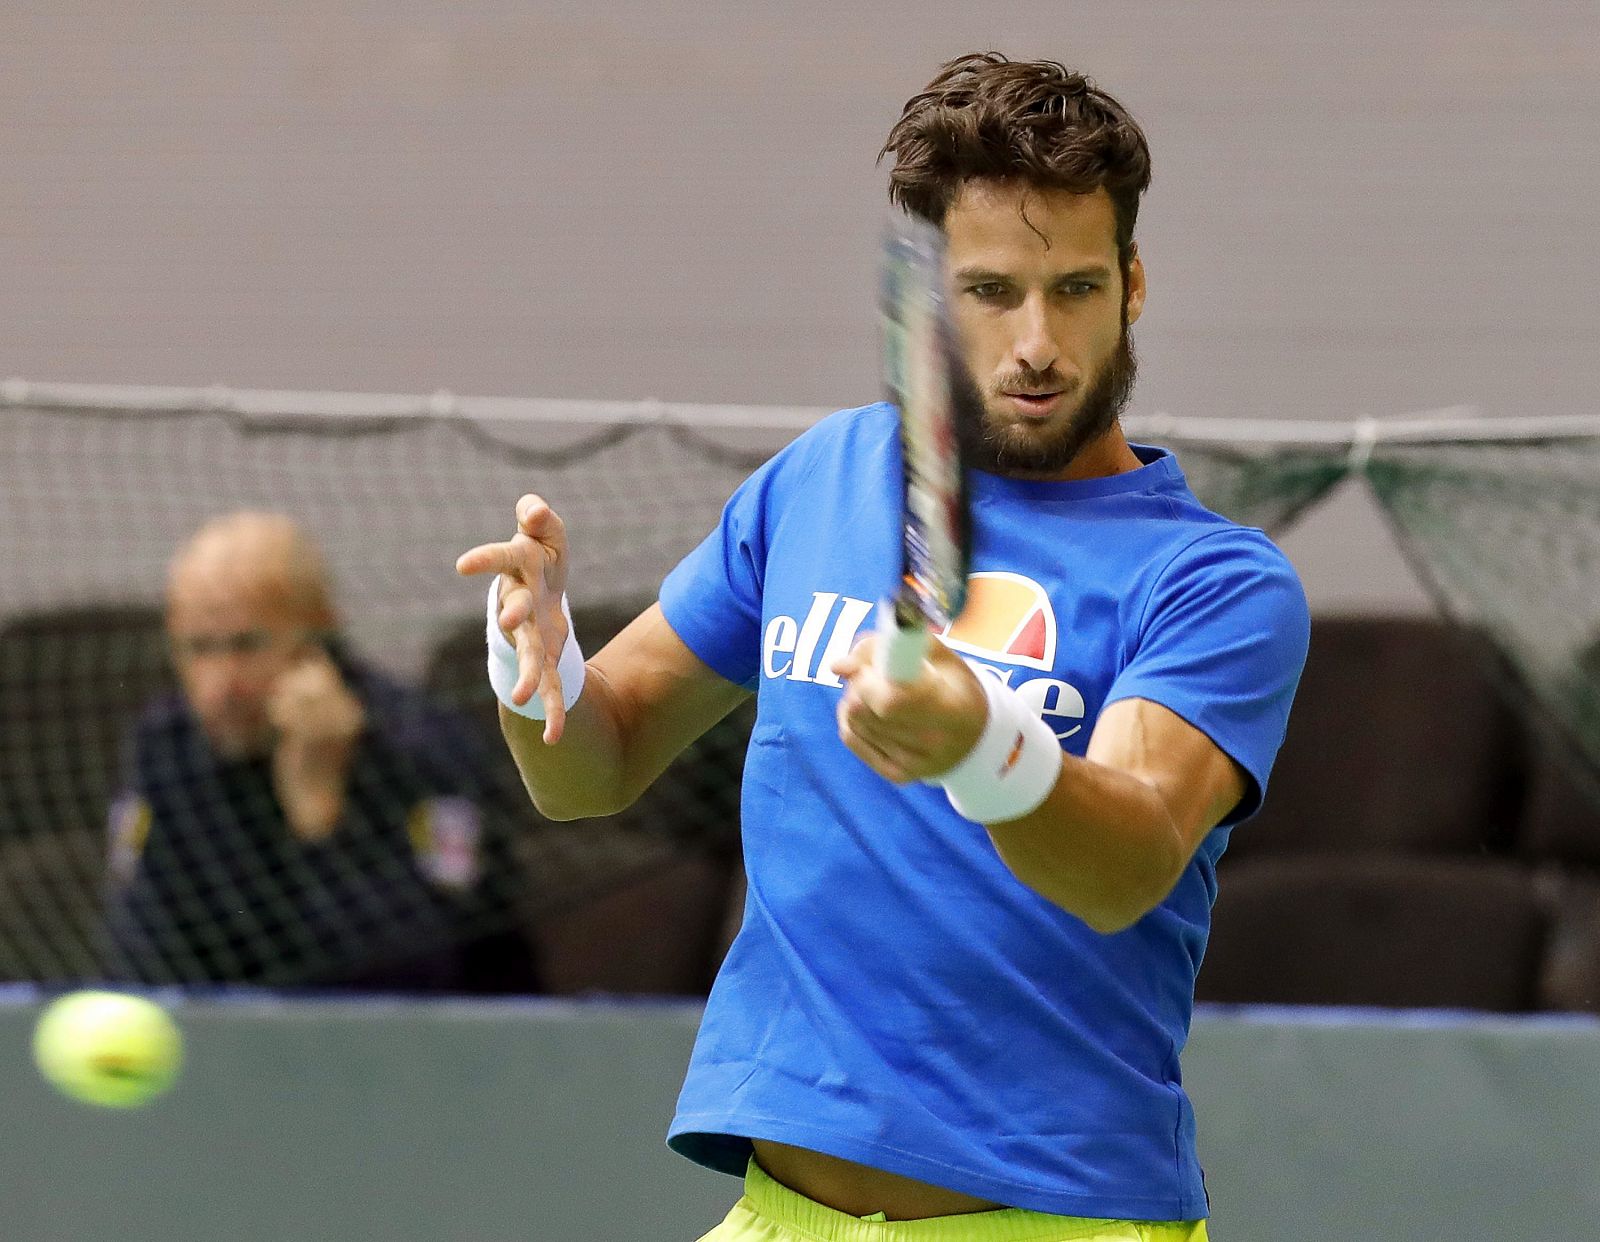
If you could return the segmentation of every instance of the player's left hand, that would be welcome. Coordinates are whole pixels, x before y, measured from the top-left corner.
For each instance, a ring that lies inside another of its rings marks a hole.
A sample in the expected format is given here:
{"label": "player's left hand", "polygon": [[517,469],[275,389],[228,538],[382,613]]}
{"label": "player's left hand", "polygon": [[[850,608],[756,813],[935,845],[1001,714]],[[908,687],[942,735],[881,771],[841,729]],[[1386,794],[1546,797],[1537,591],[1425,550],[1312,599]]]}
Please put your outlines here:
{"label": "player's left hand", "polygon": [[948,771],[971,752],[986,723],[988,701],[973,669],[940,641],[932,640],[919,677],[907,683],[893,683],[873,664],[877,636],[868,636],[832,667],[846,685],[836,713],[840,736],[846,747],[876,772],[898,785],[928,779]]}

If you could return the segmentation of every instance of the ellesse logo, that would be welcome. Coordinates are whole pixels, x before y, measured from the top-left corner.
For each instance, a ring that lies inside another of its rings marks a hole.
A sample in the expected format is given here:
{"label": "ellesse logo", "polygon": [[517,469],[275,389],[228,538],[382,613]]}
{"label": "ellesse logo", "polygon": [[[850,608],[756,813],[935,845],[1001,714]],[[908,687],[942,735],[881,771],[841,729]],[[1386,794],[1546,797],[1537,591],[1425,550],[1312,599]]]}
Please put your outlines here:
{"label": "ellesse logo", "polygon": [[[1079,732],[1088,714],[1082,692],[1068,682],[1052,677],[1026,674],[1024,670],[1052,671],[1057,653],[1057,622],[1047,594],[1033,579],[1005,571],[981,571],[970,576],[966,608],[940,637],[982,676],[991,676],[1014,688],[1028,706],[1049,724],[1062,741]],[[830,666],[851,649],[873,610],[872,603],[832,592],[813,592],[805,617],[771,616],[762,635],[762,672],[765,678],[838,688],[842,683]]]}
{"label": "ellesse logo", "polygon": [[980,571],[969,576],[967,601],[961,614],[941,633],[946,644],[960,652],[1046,671],[1054,668],[1057,644],[1056,620],[1048,596],[1036,582],[1019,574],[1002,571]]}

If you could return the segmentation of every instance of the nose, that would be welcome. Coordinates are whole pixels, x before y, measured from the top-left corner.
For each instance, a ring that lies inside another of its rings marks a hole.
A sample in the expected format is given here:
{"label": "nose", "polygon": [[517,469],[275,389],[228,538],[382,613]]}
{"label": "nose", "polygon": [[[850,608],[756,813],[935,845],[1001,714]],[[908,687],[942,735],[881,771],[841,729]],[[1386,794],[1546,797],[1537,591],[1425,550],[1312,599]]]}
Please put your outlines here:
{"label": "nose", "polygon": [[251,677],[243,661],[231,654],[217,653],[193,660],[190,667],[191,694],[200,704],[213,710],[223,710],[251,698]]}
{"label": "nose", "polygon": [[1060,352],[1051,329],[1048,311],[1043,295],[1033,294],[1024,300],[1018,310],[1017,333],[1013,347],[1014,361],[1034,373],[1041,373],[1050,369],[1059,360]]}

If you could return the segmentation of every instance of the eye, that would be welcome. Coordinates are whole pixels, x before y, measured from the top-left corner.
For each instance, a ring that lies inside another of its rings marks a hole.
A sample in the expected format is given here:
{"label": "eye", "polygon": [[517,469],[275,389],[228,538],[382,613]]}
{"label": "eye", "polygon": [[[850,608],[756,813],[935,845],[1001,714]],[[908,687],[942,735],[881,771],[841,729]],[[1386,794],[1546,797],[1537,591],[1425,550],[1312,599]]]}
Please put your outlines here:
{"label": "eye", "polygon": [[259,629],[252,629],[230,636],[228,647],[230,651],[242,655],[255,655],[267,650],[273,645],[273,636],[270,631]]}
{"label": "eye", "polygon": [[1078,298],[1088,296],[1097,290],[1098,286],[1094,281],[1068,281],[1063,286],[1064,292],[1070,297]]}
{"label": "eye", "polygon": [[993,300],[999,298],[1005,293],[1005,286],[999,281],[986,281],[968,287],[968,292],[981,300]]}

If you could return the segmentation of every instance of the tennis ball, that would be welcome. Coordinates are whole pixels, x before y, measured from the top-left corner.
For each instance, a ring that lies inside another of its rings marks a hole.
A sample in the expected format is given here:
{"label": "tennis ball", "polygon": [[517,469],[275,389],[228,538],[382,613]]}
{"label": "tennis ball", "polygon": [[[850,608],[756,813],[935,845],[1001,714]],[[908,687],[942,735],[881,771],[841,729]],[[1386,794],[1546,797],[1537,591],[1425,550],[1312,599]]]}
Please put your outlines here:
{"label": "tennis ball", "polygon": [[34,1056],[41,1074],[61,1091],[84,1102],[107,1107],[132,1107],[146,1102],[169,1088],[183,1060],[180,1032],[165,1011],[151,1001],[135,996],[102,991],[79,991],[54,1000],[41,1015],[34,1034]]}

